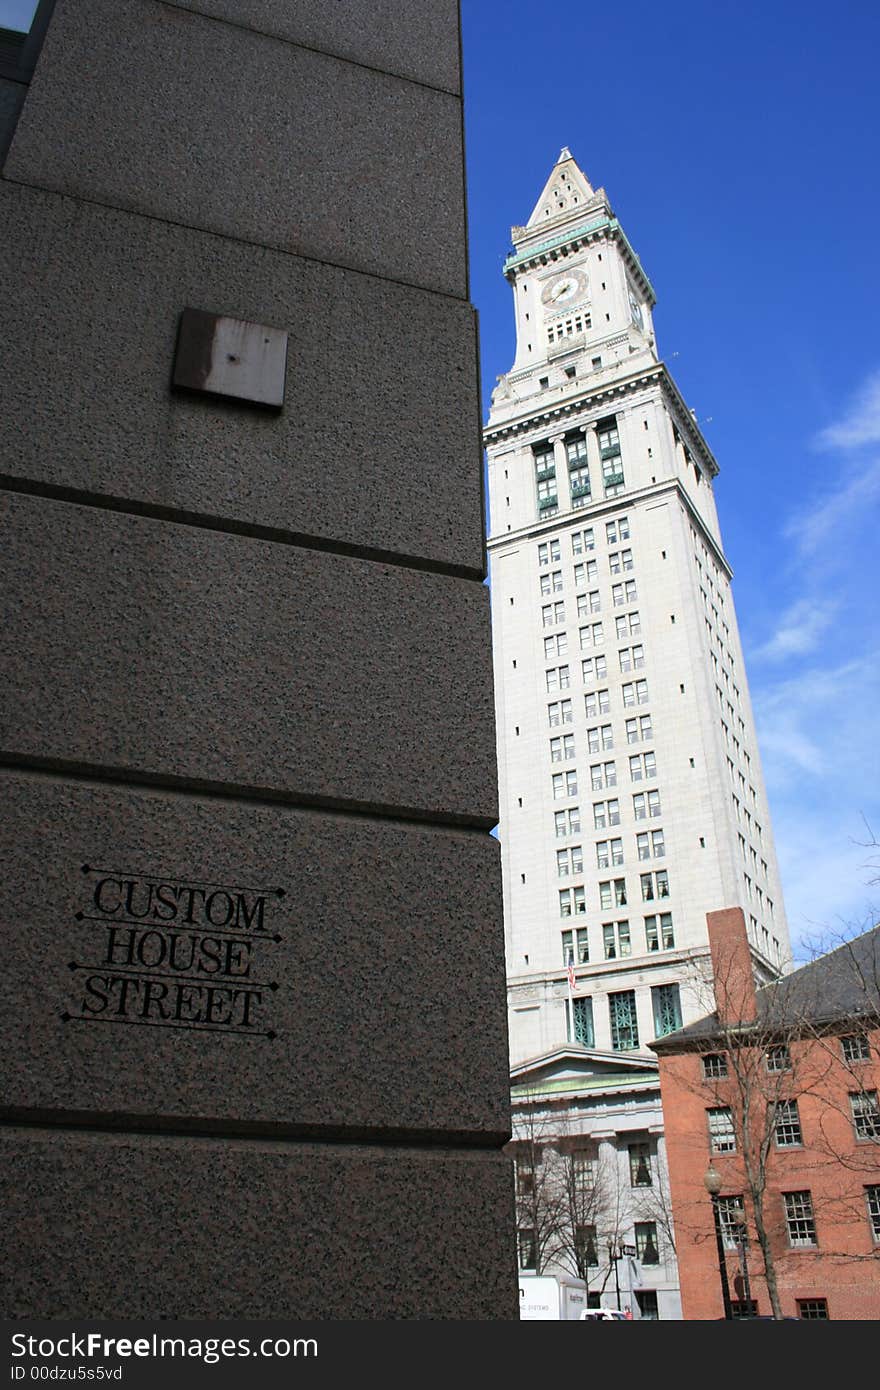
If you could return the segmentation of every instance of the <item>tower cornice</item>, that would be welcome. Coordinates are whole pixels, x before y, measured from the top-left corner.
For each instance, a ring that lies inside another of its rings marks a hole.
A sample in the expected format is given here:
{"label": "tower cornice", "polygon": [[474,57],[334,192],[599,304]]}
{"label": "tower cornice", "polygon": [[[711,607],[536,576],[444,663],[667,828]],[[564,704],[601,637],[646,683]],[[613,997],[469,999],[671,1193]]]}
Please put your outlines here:
{"label": "tower cornice", "polygon": [[650,367],[610,381],[593,389],[578,393],[566,400],[549,404],[543,409],[536,409],[533,402],[524,401],[522,414],[497,425],[489,424],[484,431],[483,440],[486,448],[533,433],[546,434],[549,430],[579,423],[585,412],[610,411],[637,393],[652,386],[659,387],[680,434],[710,477],[714,478],[719,472],[718,464],[668,370],[663,363],[655,363]]}
{"label": "tower cornice", "polygon": [[[659,482],[628,492],[625,498],[620,495],[597,502],[576,515],[581,522],[614,514],[626,505],[635,506],[647,500],[663,496],[672,496],[678,500],[729,581],[733,579],[733,571],[718,541],[714,536],[678,478],[663,478]],[[545,535],[554,535],[568,519],[557,514],[552,519],[540,520],[514,531],[504,532],[487,538],[487,551],[491,553],[525,540],[538,540]],[[522,978],[527,978],[527,971]]]}
{"label": "tower cornice", "polygon": [[508,281],[513,281],[516,272],[524,268],[531,269],[551,264],[565,254],[599,241],[612,240],[619,242],[624,261],[651,307],[656,303],[656,296],[652,285],[617,219],[606,214],[556,234],[522,250],[515,251],[504,261],[503,272]]}

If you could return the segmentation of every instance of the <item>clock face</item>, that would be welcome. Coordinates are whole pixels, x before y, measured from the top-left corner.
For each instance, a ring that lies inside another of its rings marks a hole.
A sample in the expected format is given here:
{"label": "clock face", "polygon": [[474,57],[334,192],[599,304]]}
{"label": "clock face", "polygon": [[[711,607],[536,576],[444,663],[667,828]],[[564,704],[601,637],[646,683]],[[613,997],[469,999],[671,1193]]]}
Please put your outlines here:
{"label": "clock face", "polygon": [[585,295],[587,288],[587,278],[579,271],[573,271],[547,283],[542,292],[542,301],[544,305],[550,308],[569,303],[577,297]]}

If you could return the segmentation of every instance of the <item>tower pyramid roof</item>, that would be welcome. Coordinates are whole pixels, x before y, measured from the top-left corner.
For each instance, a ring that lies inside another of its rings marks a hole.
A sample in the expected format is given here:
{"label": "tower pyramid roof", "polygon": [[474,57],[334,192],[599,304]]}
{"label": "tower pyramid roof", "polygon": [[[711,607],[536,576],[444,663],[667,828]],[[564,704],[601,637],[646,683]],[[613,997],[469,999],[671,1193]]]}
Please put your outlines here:
{"label": "tower pyramid roof", "polygon": [[567,147],[563,147],[527,224],[529,230],[563,214],[579,209],[594,197],[594,190]]}

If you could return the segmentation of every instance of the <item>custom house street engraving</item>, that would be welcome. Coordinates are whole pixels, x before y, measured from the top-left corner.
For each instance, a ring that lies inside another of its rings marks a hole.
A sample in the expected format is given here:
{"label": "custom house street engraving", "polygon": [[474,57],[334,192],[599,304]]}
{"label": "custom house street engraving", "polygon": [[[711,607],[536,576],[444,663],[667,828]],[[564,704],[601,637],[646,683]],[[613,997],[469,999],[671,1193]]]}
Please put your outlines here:
{"label": "custom house street engraving", "polygon": [[61,1014],[63,1022],[116,1023],[209,1032],[272,1040],[278,1035],[271,1026],[272,1006],[279,987],[272,968],[273,948],[283,940],[271,918],[286,894],[282,888],[263,889],[83,865],[83,907],[75,913],[76,920],[89,926],[83,958],[67,962],[77,982],[77,1005]]}

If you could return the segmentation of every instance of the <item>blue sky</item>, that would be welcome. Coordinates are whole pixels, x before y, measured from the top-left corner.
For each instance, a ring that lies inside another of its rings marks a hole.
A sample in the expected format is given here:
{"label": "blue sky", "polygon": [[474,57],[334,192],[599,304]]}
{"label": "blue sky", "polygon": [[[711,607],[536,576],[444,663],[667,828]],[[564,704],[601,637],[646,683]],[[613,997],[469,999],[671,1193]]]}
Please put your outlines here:
{"label": "blue sky", "polygon": [[568,145],[595,187],[604,186],[659,295],[655,318],[659,350],[698,417],[721,468],[716,497],[744,646],[793,939],[860,925],[880,916],[880,888],[871,888],[866,820],[880,836],[880,633],[876,580],[880,489],[880,295],[876,265],[880,197],[876,57],[880,47],[880,8],[870,0],[832,5],[786,0],[581,6],[462,0],[472,297],[480,312],[484,407],[497,375],[512,365],[514,337],[510,291],[500,272],[512,225],[526,221],[562,145]]}
{"label": "blue sky", "polygon": [[[792,932],[796,939],[880,916],[880,888],[871,888],[866,821],[879,836],[880,675],[876,561],[880,499],[880,296],[876,264],[880,212],[876,56],[880,48],[880,9],[875,0],[761,0],[670,0],[663,6],[636,0],[624,6],[526,4],[521,0],[462,0],[472,296],[480,312],[484,403],[514,354],[510,291],[501,274],[511,225],[526,220],[562,145],[568,145],[595,187],[603,184],[659,295],[655,321],[659,346],[721,465],[716,494],[746,656]],[[0,25],[28,24],[34,0],[0,0]]]}

